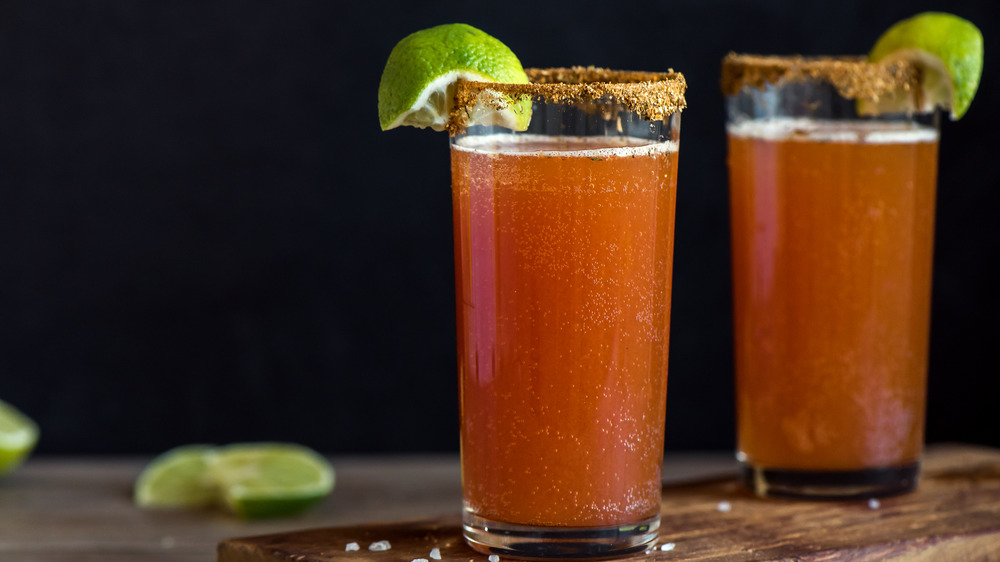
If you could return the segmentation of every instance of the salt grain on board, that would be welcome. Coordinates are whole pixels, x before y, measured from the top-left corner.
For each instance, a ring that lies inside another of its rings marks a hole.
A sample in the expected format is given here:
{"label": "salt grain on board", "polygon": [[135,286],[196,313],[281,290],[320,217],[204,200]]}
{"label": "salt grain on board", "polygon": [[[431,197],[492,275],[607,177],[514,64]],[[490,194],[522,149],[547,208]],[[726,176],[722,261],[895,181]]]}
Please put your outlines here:
{"label": "salt grain on board", "polygon": [[391,549],[391,546],[388,540],[380,540],[373,543],[368,547],[370,551],[386,551]]}
{"label": "salt grain on board", "polygon": [[351,542],[346,545],[345,551],[359,551],[360,549],[360,545],[356,542]]}
{"label": "salt grain on board", "polygon": [[671,543],[666,543],[660,546],[660,550],[663,551],[672,551],[675,547],[675,543],[669,542]]}
{"label": "salt grain on board", "polygon": [[498,555],[494,554],[493,554],[488,557],[489,562],[499,562],[500,558]]}
{"label": "salt grain on board", "polygon": [[877,498],[872,498],[868,500],[868,507],[873,510],[878,509],[880,506],[880,502]]}
{"label": "salt grain on board", "polygon": [[730,502],[726,501],[720,501],[717,506],[717,510],[721,512],[730,512],[732,507]]}
{"label": "salt grain on board", "polygon": [[441,560],[441,556],[439,548],[436,548],[436,547],[431,550],[429,555],[431,559],[437,560]]}

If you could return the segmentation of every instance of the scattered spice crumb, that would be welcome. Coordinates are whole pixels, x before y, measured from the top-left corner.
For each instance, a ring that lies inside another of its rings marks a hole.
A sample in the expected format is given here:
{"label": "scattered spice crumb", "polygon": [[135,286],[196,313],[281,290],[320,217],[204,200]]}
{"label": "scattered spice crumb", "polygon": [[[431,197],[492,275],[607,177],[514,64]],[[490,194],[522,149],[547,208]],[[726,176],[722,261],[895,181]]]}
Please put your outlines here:
{"label": "scattered spice crumb", "polygon": [[345,550],[346,551],[359,551],[360,549],[360,545],[356,542],[351,542],[346,545]]}
{"label": "scattered spice crumb", "polygon": [[868,507],[873,510],[879,509],[880,505],[880,501],[878,499],[874,498],[870,498],[868,501]]}
{"label": "scattered spice crumb", "polygon": [[663,551],[671,551],[676,547],[675,543],[671,542],[670,543],[666,543],[660,546],[660,550]]}
{"label": "scattered spice crumb", "polygon": [[429,555],[431,559],[437,560],[441,560],[441,556],[439,548],[436,547],[431,550]]}
{"label": "scattered spice crumb", "polygon": [[717,511],[725,513],[731,511],[732,507],[730,502],[726,501],[722,501],[717,504]]}
{"label": "scattered spice crumb", "polygon": [[370,551],[387,551],[391,549],[391,546],[388,540],[380,540],[373,543],[368,547]]}

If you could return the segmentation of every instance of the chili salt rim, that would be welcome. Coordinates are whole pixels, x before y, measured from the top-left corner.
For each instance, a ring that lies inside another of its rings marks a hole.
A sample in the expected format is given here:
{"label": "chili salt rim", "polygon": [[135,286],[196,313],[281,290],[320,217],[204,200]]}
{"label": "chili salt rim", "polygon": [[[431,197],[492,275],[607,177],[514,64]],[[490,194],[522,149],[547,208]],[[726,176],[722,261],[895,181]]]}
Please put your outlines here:
{"label": "chili salt rim", "polygon": [[844,98],[877,101],[882,97],[901,90],[905,92],[920,92],[921,73],[918,67],[904,60],[898,60],[886,63],[870,62],[863,56],[835,56],[807,57],[799,55],[784,56],[729,53],[722,61],[721,89],[724,95],[731,97],[747,86],[763,89],[768,84],[775,85],[785,82],[816,80],[830,82]]}
{"label": "chili salt rim", "polygon": [[[458,80],[454,105],[451,111],[447,129],[452,135],[465,128],[469,108],[481,103],[498,110],[507,107],[507,97],[527,95],[541,98],[548,103],[588,102],[603,98],[608,98],[639,114],[644,119],[650,121],[662,120],[686,107],[685,93],[687,84],[683,75],[670,69],[666,72],[624,71],[593,67],[576,66],[565,68],[530,68],[524,69],[530,82],[520,84]],[[504,96],[480,96],[487,91],[506,95]]]}

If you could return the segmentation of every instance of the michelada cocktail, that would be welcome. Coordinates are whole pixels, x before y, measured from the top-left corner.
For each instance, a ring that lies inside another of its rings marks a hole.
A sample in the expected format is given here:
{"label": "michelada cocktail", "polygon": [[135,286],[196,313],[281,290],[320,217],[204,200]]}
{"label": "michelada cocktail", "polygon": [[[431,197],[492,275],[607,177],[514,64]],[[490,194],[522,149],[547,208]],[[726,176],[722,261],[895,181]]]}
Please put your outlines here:
{"label": "michelada cocktail", "polygon": [[[613,72],[596,69],[528,70],[532,85],[461,84],[476,95],[528,94],[536,99],[531,126],[523,134],[496,127],[468,128],[451,138],[461,416],[462,467],[467,538],[484,550],[527,556],[592,556],[636,551],[655,538],[659,523],[679,118],[683,82],[681,76]],[[673,94],[673,105],[646,116],[619,94],[650,100],[657,91]],[[588,91],[610,85],[599,97]]]}
{"label": "michelada cocktail", "polygon": [[916,487],[924,433],[938,142],[938,112],[922,106],[924,68],[898,56],[876,63],[860,57],[759,56],[730,54],[723,61],[722,88],[726,94],[734,308],[738,456],[746,485],[759,495],[836,498],[901,493]]}
{"label": "michelada cocktail", "polygon": [[639,552],[657,540],[659,529],[680,111],[685,107],[685,80],[679,72],[629,72],[583,67],[524,70],[513,53],[497,40],[468,25],[452,24],[419,31],[400,42],[390,55],[380,86],[380,120],[384,129],[407,124],[450,132],[453,210],[464,538],[475,550],[521,558],[602,558]]}

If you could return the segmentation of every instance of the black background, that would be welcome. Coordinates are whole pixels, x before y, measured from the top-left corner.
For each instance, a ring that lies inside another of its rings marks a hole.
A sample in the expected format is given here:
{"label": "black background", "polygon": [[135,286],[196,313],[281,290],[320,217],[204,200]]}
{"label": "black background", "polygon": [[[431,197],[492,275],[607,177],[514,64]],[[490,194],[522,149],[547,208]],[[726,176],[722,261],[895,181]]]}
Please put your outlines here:
{"label": "black background", "polygon": [[688,108],[683,115],[676,236],[667,431],[668,450],[733,448],[731,313],[723,103],[718,88],[719,61],[730,50],[762,53],[863,54],[889,24],[925,9],[946,9],[976,22],[986,36],[986,65],[977,100],[963,121],[942,123],[927,439],[1000,445],[998,343],[998,144],[998,8],[989,0],[807,2],[795,0],[564,3],[514,2],[152,1],[110,0],[0,2],[0,397],[31,415],[41,425],[40,453],[152,453],[185,443],[277,439],[301,442],[328,453],[457,451],[457,416],[451,224],[447,135],[424,130],[379,131],[375,101],[379,77],[392,45],[414,30],[459,20],[474,25],[505,41],[527,66],[594,65],[630,69],[683,71],[689,81]]}

